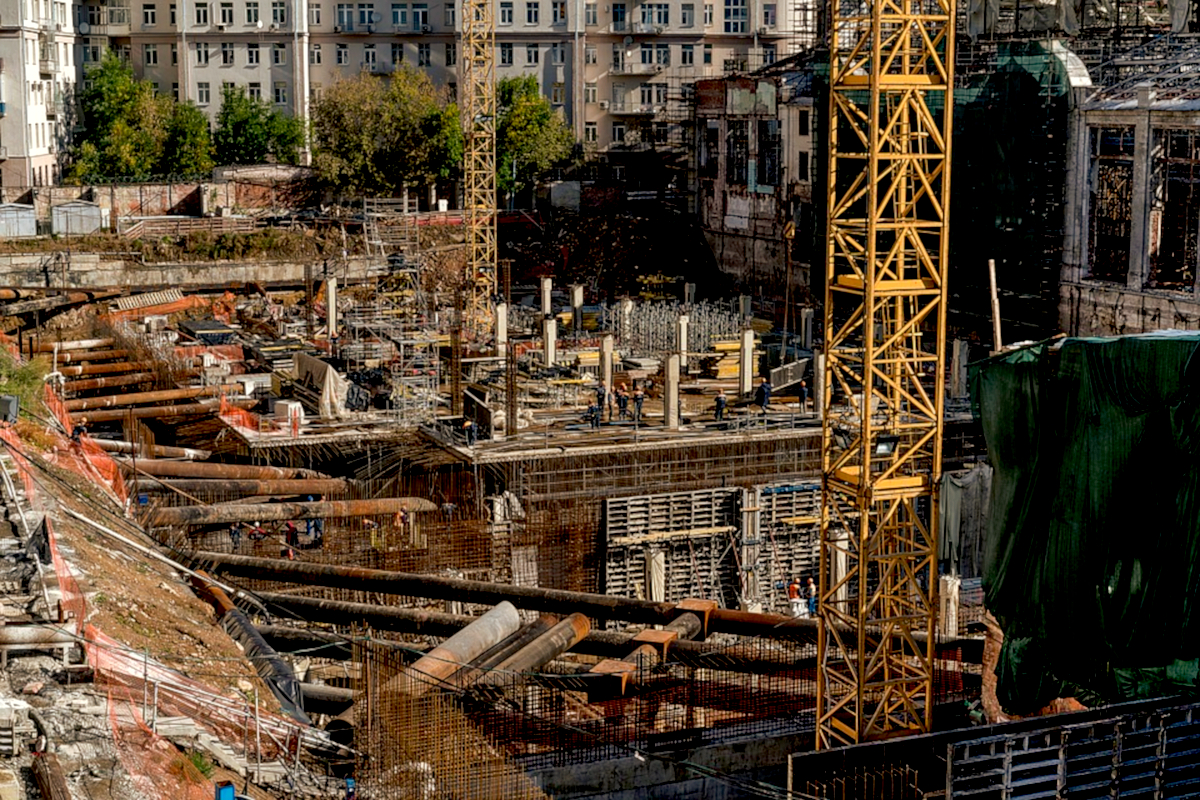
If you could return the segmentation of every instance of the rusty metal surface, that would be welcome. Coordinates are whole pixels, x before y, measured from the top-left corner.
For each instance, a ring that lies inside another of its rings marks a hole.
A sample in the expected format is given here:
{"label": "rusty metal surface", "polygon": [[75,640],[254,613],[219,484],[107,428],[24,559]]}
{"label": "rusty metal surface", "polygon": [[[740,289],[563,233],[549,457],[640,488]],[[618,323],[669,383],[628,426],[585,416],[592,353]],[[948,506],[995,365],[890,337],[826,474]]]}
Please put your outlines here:
{"label": "rusty metal surface", "polygon": [[237,384],[216,385],[110,395],[64,401],[67,411],[75,411],[122,406],[145,405],[161,403],[177,400],[216,396],[229,393],[239,393],[242,387]]}
{"label": "rusty metal surface", "polygon": [[158,508],[149,515],[149,524],[155,526],[173,526],[229,523],[254,520],[263,521],[276,521],[384,515],[392,515],[405,511],[429,511],[419,504],[433,505],[422,498],[381,498],[379,499],[273,503],[234,503],[205,506],[183,506]]}

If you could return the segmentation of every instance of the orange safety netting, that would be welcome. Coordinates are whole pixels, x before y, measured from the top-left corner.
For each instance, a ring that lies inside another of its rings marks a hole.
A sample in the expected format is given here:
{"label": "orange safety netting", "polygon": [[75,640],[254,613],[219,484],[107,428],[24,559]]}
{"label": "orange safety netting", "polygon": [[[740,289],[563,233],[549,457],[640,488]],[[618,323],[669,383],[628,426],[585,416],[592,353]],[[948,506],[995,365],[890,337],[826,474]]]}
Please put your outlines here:
{"label": "orange safety netting", "polygon": [[108,695],[109,718],[119,759],[142,797],[164,800],[210,800],[216,791],[213,782],[205,777],[189,759],[147,725],[134,699],[127,690],[110,688]]}
{"label": "orange safety netting", "polygon": [[75,619],[76,633],[82,632],[87,614],[87,604],[85,596],[73,572],[62,557],[57,546],[57,541],[50,519],[46,518],[44,522],[48,540],[48,546],[60,591],[62,608],[66,617]]}
{"label": "orange safety netting", "polygon": [[192,359],[206,353],[234,361],[240,361],[244,359],[244,353],[242,345],[238,344],[210,345],[195,343],[174,346],[174,355],[181,359]]}
{"label": "orange safety netting", "polygon": [[[115,461],[109,453],[103,450],[85,433],[77,440],[63,441],[49,460],[88,478],[98,485],[108,489],[123,506],[129,498],[127,485],[123,474]],[[62,398],[48,383],[45,388],[44,403],[66,431],[72,431],[73,423]]]}
{"label": "orange safety netting", "polygon": [[7,350],[12,357],[18,362],[24,361],[20,351],[19,341],[1,331],[0,332],[0,346]]}
{"label": "orange safety netting", "polygon": [[109,322],[153,315],[166,315],[183,312],[191,309],[208,307],[210,303],[202,298],[195,296],[188,296],[179,300],[160,304],[125,310],[115,310],[101,316],[102,320]]}
{"label": "orange safety netting", "polygon": [[272,420],[229,403],[226,396],[222,395],[220,399],[219,417],[228,424],[234,427],[239,427],[255,433],[280,430],[278,424]]}

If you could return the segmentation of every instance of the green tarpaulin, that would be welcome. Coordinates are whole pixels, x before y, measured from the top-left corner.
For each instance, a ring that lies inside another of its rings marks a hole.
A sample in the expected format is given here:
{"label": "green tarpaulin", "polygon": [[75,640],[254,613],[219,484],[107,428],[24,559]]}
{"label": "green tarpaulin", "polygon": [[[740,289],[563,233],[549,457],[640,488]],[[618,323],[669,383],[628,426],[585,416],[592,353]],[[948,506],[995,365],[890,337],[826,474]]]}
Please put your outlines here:
{"label": "green tarpaulin", "polygon": [[972,391],[994,470],[984,555],[984,584],[987,605],[1006,635],[997,673],[999,699],[1010,713],[1024,713],[1039,708],[1057,696],[1078,696],[1085,704],[1197,691],[1200,578],[1200,334],[1174,332],[1105,339],[1071,339],[1031,346],[972,366]]}

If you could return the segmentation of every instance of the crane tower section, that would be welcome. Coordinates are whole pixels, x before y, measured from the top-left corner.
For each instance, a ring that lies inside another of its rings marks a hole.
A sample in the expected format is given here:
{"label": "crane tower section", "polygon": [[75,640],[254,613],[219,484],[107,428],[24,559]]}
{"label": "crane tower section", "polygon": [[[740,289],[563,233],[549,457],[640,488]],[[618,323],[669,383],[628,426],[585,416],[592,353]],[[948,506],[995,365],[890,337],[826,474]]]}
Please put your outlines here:
{"label": "crane tower section", "polygon": [[461,52],[461,92],[464,141],[464,205],[466,244],[466,261],[463,297],[465,334],[479,343],[491,337],[492,300],[496,294],[497,241],[496,218],[496,133],[495,30],[494,3],[490,0],[465,0],[462,11]]}
{"label": "crane tower section", "polygon": [[825,338],[822,517],[819,598],[820,612],[817,747],[835,747],[930,728],[932,712],[933,647],[937,609],[935,486],[941,468],[947,249],[954,29],[954,0],[834,0],[831,21],[828,217],[824,326]]}

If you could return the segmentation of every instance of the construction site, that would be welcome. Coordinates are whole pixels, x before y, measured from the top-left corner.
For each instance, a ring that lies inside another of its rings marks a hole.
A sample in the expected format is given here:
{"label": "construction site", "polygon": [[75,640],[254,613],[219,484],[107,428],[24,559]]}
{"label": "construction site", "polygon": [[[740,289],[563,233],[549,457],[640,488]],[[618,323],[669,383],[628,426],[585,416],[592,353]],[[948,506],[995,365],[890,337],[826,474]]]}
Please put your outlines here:
{"label": "construction site", "polygon": [[[420,212],[408,197],[327,204],[309,227],[297,222],[314,195],[271,185],[269,214],[133,217],[111,200],[112,232],[74,241],[48,235],[0,257],[0,798],[483,800],[1087,798],[1200,796],[1200,656],[1194,647],[1200,540],[1200,305],[1196,300],[1200,231],[1197,9],[1181,2],[868,2],[790,9],[806,39],[785,57],[680,88],[663,188],[649,193],[587,171],[548,179],[536,209],[497,211],[493,3],[467,0],[458,37],[465,152],[461,193],[450,210]],[[193,259],[198,234],[230,251],[257,235],[261,256]]]}

